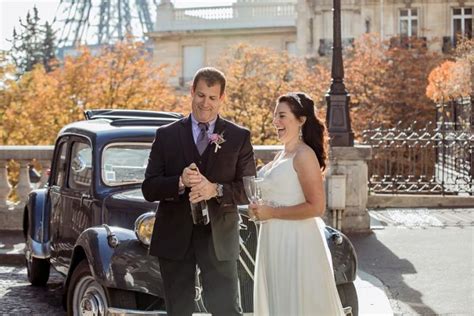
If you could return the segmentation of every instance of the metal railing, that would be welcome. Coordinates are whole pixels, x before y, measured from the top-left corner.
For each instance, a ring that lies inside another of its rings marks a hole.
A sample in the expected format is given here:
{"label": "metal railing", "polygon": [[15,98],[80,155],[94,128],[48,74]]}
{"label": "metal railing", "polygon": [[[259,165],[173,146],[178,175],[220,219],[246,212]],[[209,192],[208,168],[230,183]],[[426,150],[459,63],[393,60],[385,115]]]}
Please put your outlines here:
{"label": "metal railing", "polygon": [[441,120],[435,124],[429,123],[423,128],[415,128],[416,122],[407,127],[403,127],[401,123],[392,128],[379,127],[363,131],[363,143],[373,148],[373,158],[369,163],[369,192],[374,193],[381,193],[396,194],[400,193],[417,194],[465,194],[474,195],[474,133],[469,120],[463,120],[463,125],[456,121],[448,122]]}

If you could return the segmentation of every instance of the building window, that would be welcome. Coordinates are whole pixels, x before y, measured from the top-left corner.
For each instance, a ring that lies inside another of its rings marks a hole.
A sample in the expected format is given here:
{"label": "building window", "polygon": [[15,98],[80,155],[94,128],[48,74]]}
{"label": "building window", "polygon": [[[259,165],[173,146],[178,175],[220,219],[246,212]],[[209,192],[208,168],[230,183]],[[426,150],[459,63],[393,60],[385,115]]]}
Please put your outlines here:
{"label": "building window", "polygon": [[455,38],[461,36],[469,38],[472,38],[473,19],[472,8],[453,8],[452,25],[452,31],[453,29],[452,37]]}
{"label": "building window", "polygon": [[182,77],[179,84],[183,85],[193,79],[195,72],[199,69],[203,67],[204,63],[204,48],[201,46],[183,46],[183,70]]}
{"label": "building window", "polygon": [[399,22],[399,32],[401,37],[416,37],[418,34],[418,9],[415,9],[412,8],[408,9],[401,9],[400,11]]}

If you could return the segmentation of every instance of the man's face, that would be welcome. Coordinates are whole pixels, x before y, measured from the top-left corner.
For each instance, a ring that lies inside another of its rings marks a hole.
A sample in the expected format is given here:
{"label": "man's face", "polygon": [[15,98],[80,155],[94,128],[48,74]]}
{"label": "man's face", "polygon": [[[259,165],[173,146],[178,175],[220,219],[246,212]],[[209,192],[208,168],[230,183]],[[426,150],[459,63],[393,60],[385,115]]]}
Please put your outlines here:
{"label": "man's face", "polygon": [[200,122],[205,123],[209,122],[215,119],[219,113],[221,103],[224,98],[224,93],[221,97],[220,92],[221,87],[220,84],[216,84],[210,87],[206,84],[205,80],[201,79],[197,82],[196,89],[191,91],[192,101],[192,112],[196,120]]}

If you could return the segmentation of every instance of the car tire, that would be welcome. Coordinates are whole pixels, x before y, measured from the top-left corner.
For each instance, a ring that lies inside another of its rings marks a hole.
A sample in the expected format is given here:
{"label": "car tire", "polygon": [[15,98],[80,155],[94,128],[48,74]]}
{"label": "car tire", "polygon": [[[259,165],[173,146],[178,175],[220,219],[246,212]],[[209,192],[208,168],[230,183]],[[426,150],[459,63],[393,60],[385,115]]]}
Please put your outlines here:
{"label": "car tire", "polygon": [[107,293],[107,289],[102,286],[92,275],[87,260],[82,260],[76,267],[73,272],[71,277],[67,291],[67,315],[74,316],[83,314],[85,308],[87,311],[94,310],[98,312],[102,315],[105,315],[109,305],[109,298]]}
{"label": "car tire", "polygon": [[347,283],[338,285],[337,288],[343,307],[348,307],[349,305],[352,309],[352,315],[354,316],[358,316],[358,301],[357,292],[355,286],[353,282],[349,283]]}
{"label": "car tire", "polygon": [[50,272],[50,264],[49,259],[41,259],[33,257],[29,253],[29,258],[27,254],[26,260],[27,274],[29,282],[34,286],[45,286],[49,278]]}

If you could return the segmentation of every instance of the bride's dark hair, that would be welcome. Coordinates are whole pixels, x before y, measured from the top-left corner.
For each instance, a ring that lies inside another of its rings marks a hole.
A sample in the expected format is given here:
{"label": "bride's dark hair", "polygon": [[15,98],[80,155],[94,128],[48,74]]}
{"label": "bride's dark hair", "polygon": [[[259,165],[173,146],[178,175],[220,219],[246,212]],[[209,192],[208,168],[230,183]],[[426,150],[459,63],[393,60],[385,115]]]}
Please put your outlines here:
{"label": "bride's dark hair", "polygon": [[302,92],[288,93],[279,97],[276,103],[286,102],[289,106],[291,111],[297,119],[301,119],[302,117],[306,117],[306,120],[302,127],[302,138],[305,143],[312,148],[316,155],[322,171],[326,170],[327,163],[328,141],[329,139],[327,130],[324,123],[315,113],[314,101],[306,94]]}

